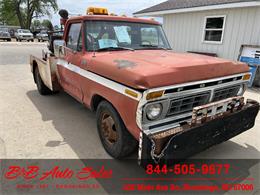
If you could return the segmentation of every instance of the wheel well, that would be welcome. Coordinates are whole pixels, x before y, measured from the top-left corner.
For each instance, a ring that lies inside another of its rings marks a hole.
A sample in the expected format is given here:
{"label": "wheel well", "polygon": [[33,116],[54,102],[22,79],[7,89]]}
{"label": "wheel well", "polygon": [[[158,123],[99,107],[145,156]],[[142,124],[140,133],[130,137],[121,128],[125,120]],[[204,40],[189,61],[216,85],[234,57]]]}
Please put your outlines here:
{"label": "wheel well", "polygon": [[104,100],[108,101],[106,99],[99,95],[94,95],[92,98],[91,105],[91,109],[94,111],[96,111],[100,102],[102,102]]}
{"label": "wheel well", "polygon": [[33,73],[34,81],[36,84],[35,71],[35,70],[38,65],[36,61],[34,59],[33,64]]}

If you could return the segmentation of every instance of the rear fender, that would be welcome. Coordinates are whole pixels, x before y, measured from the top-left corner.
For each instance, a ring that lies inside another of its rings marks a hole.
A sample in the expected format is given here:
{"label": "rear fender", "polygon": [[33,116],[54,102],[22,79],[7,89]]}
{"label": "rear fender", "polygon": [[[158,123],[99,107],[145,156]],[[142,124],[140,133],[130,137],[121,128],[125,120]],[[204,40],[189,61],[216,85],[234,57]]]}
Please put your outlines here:
{"label": "rear fender", "polygon": [[60,87],[57,77],[57,72],[56,67],[57,69],[56,61],[55,57],[47,56],[46,59],[41,59],[34,56],[30,56],[30,58],[31,70],[33,74],[36,67],[37,66],[42,80],[45,85],[52,91],[57,91],[61,88]]}

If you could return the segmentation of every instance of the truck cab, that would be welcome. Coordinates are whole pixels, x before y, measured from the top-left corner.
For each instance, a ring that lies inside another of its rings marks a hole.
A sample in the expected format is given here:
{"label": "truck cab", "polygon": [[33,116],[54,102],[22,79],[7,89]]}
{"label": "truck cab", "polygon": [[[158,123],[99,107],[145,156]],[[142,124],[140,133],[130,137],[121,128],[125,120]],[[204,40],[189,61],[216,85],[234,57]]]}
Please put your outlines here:
{"label": "truck cab", "polygon": [[109,15],[105,9],[91,8],[85,16],[74,17],[66,20],[65,25],[63,40],[53,41],[54,52],[46,53],[42,59],[31,55],[31,69],[40,94],[47,95],[62,90],[66,92],[90,109],[96,112],[97,118],[97,127],[101,141],[105,149],[112,157],[120,159],[129,155],[139,147],[138,157],[141,164],[150,163],[157,163],[178,158],[182,159],[227,140],[253,127],[259,108],[259,104],[251,100],[245,101],[243,97],[247,84],[251,77],[248,66],[242,63],[202,55],[186,53],[177,53],[172,50],[161,25],[153,20],[115,16]]}

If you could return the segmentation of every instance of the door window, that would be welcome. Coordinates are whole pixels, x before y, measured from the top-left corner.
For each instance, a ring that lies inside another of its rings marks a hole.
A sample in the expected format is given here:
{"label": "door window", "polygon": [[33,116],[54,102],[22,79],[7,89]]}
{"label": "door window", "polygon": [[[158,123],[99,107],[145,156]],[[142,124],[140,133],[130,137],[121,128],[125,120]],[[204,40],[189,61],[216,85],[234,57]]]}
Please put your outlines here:
{"label": "door window", "polygon": [[82,47],[82,40],[79,40],[82,38],[81,33],[81,23],[74,23],[76,24],[71,24],[67,40],[67,47],[75,51],[81,49]]}

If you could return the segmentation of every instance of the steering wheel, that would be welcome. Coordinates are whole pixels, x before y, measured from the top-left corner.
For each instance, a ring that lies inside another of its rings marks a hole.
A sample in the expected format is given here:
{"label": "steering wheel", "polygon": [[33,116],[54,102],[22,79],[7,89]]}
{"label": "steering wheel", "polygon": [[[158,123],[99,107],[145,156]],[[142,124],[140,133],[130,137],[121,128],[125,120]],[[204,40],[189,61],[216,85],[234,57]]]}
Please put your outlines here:
{"label": "steering wheel", "polygon": [[[97,43],[97,39],[93,37],[90,33],[87,33],[87,44],[91,47],[93,47],[95,43]],[[93,49],[94,49],[95,48],[93,48]]]}
{"label": "steering wheel", "polygon": [[91,42],[95,42],[97,40],[89,33],[87,33],[87,39],[91,44]]}

